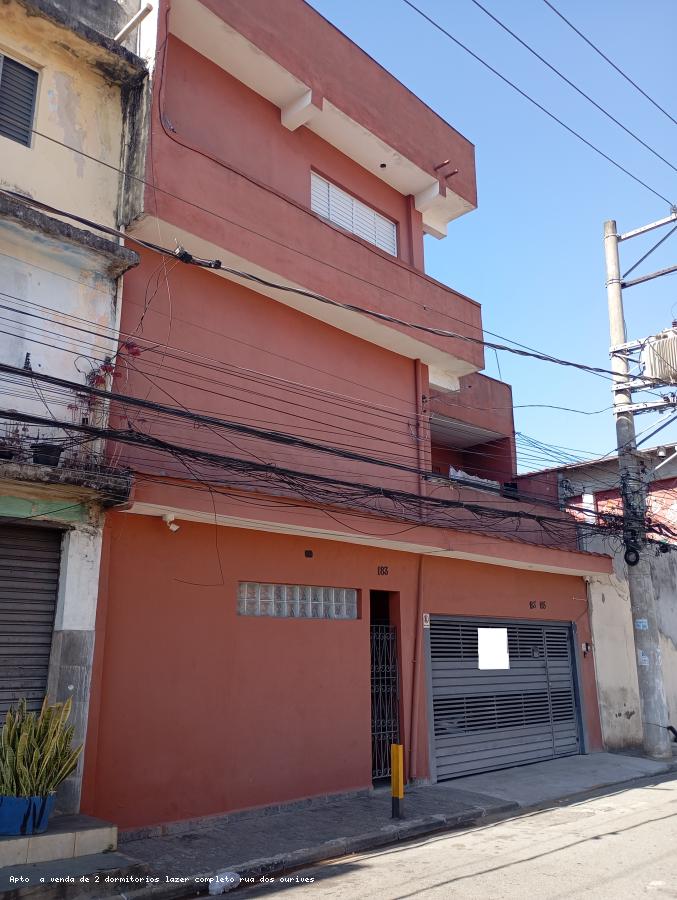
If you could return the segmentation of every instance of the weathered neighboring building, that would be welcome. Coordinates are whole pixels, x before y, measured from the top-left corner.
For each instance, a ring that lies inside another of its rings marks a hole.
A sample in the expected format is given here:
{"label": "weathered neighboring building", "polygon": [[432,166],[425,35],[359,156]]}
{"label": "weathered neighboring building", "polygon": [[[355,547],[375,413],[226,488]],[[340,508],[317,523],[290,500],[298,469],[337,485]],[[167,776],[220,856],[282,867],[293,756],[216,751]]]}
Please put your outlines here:
{"label": "weathered neighboring building", "polygon": [[[637,677],[637,660],[633,637],[633,626],[623,542],[588,534],[579,541],[584,549],[613,553],[614,574],[611,579],[592,576],[588,583],[591,620],[596,663],[598,700],[605,748],[618,750],[642,747],[642,726]],[[657,724],[677,726],[677,554],[667,546],[677,544],[677,464],[673,458],[676,448],[671,445],[640,451],[647,488],[647,507],[649,519],[659,534],[663,530],[664,542],[658,536],[643,552],[650,554],[650,569],[655,595],[664,681],[670,722]],[[603,513],[620,513],[622,509],[618,460],[614,456],[536,473],[520,477],[517,483],[526,494],[542,491],[547,486],[549,495],[558,497],[563,507],[571,507],[577,520],[595,523]]]}
{"label": "weathered neighboring building", "polygon": [[[140,259],[116,237],[59,215],[59,210],[74,212],[87,221],[115,230],[121,223],[119,211],[126,186],[118,171],[144,89],[145,66],[138,57],[79,18],[80,7],[109,9],[111,28],[128,15],[113,2],[57,4],[46,0],[6,0],[0,18],[0,363],[0,474],[0,716],[22,696],[37,710],[47,692],[52,700],[71,698],[77,740],[86,735],[104,509],[128,499],[130,476],[102,456],[104,448],[97,441],[70,433],[52,422],[104,424],[106,404],[77,392],[40,383],[31,373],[54,376],[84,385],[110,385],[120,307],[121,276]],[[68,812],[79,808],[81,766],[61,789],[60,806]]]}

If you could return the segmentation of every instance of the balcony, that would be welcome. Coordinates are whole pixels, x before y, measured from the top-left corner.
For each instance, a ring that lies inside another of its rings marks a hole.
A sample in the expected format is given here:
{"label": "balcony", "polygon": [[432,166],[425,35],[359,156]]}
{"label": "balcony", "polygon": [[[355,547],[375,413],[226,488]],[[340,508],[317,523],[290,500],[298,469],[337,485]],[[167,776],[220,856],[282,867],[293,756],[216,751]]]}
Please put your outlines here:
{"label": "balcony", "polygon": [[[287,288],[301,289],[381,314],[478,339],[482,336],[480,306],[422,273],[422,231],[443,231],[448,221],[475,206],[474,150],[470,144],[304,2],[288,0],[284,16],[275,17],[275,34],[268,29],[267,4],[176,0],[167,17],[169,35],[162,52],[162,91],[154,97],[152,154],[153,186],[146,189],[145,212],[129,232],[172,247],[179,243],[195,256],[221,260],[225,265]],[[265,285],[244,281],[247,287],[367,341],[442,370],[452,382],[484,365],[481,345],[427,333]],[[326,221],[311,210],[311,172],[317,171],[398,225],[400,259]],[[447,159],[459,172],[445,179]],[[376,91],[381,101],[364,103]],[[238,279],[221,271],[215,277]]]}
{"label": "balcony", "polygon": [[[195,256],[221,260],[223,265],[287,287],[293,287],[403,320],[477,339],[482,337],[480,304],[427,277],[422,272],[321,219],[306,206],[294,202],[201,155],[160,133],[154,140],[154,172],[161,191],[147,191],[147,216],[129,230],[133,235],[174,247],[178,241]],[[484,366],[482,345],[434,335],[330,306],[317,300],[216,272],[214,276],[234,281],[340,329],[406,357],[417,359],[444,372],[453,381]],[[183,177],[186,170],[191,172],[190,190]]]}
{"label": "balcony", "polygon": [[493,440],[502,437],[512,437],[514,432],[512,390],[510,385],[479,373],[467,376],[462,379],[457,390],[452,390],[435,383],[435,372],[430,373],[430,410],[432,414],[458,421],[467,425],[473,425],[494,435]]}
{"label": "balcony", "polygon": [[534,499],[507,491],[505,484],[468,476],[464,473],[458,473],[449,479],[436,475],[428,478],[427,496],[433,499],[462,502],[470,507],[455,513],[459,525],[469,532],[488,533],[493,537],[567,550],[579,550],[576,522],[569,514],[559,509],[557,505],[541,498]]}
{"label": "balcony", "polygon": [[[29,499],[64,497],[86,502],[98,502],[105,507],[123,504],[130,498],[132,483],[131,473],[126,469],[114,465],[98,447],[98,442],[83,440],[56,428],[40,429],[25,424],[19,419],[0,421],[0,494],[8,494]],[[56,510],[61,508],[56,502]]]}
{"label": "balcony", "polygon": [[422,216],[425,230],[438,237],[444,236],[448,222],[476,207],[474,146],[303,0],[287,0],[283,15],[271,16],[269,0],[174,0],[168,20],[168,31],[279,108],[280,121],[289,131],[304,126],[404,195],[412,195]]}
{"label": "balcony", "polygon": [[[502,488],[507,483],[512,483],[516,469],[511,387],[479,373],[461,378],[458,391],[446,389],[430,384],[429,402],[431,445],[431,467],[434,473],[445,478],[451,475],[454,480],[463,480],[463,473],[473,479],[483,479],[494,483],[497,488]],[[431,373],[431,381],[437,376]]]}

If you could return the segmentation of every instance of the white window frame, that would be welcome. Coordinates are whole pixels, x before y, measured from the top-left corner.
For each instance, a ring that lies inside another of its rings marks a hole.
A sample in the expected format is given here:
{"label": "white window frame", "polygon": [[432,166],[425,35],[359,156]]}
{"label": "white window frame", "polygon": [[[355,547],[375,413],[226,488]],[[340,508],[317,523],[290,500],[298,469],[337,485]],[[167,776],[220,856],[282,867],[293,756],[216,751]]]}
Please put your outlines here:
{"label": "white window frame", "polygon": [[311,171],[311,209],[323,218],[371,243],[390,255],[397,257],[398,251],[397,224],[314,171]]}

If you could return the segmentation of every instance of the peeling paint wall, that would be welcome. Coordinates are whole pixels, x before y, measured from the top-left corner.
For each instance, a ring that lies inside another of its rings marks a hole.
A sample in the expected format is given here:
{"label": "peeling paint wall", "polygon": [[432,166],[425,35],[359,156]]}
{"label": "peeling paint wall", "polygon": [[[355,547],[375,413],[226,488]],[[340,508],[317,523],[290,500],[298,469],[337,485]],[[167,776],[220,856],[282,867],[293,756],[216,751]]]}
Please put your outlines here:
{"label": "peeling paint wall", "polygon": [[[112,353],[115,343],[105,337],[115,325],[116,281],[105,274],[108,258],[0,219],[0,303],[5,309],[2,314],[11,321],[0,335],[0,361],[22,368],[29,353],[31,369],[82,383],[93,366],[102,361],[105,349]],[[38,482],[37,476],[33,485],[35,496],[26,496],[28,485],[10,480],[4,481],[0,493],[0,515],[18,523],[38,516],[48,521],[71,524],[63,539],[58,601],[50,658],[47,693],[51,701],[73,700],[72,722],[76,741],[85,740],[94,642],[94,631],[102,526],[94,508],[61,495],[59,487]],[[93,413],[75,393],[52,392],[28,381],[3,386],[2,407],[73,422]],[[57,797],[58,810],[65,812],[79,811],[82,761],[74,773],[62,784]],[[54,427],[29,426],[24,446],[39,438],[62,438],[65,433]],[[0,420],[0,440],[9,437],[14,423]],[[101,332],[103,336],[87,337],[77,327]],[[67,460],[70,450],[66,448],[61,461]]]}
{"label": "peeling paint wall", "polygon": [[[593,634],[598,694],[604,742],[607,749],[619,750],[640,747],[642,742],[642,730],[631,610],[625,564],[619,551],[614,556],[614,577],[607,579],[594,579],[589,586],[592,630]],[[654,555],[651,560],[650,571],[655,594],[657,615],[660,634],[660,647],[669,717],[669,723],[677,727],[677,558],[674,553]],[[605,548],[597,538],[597,546],[590,546],[596,539],[588,539],[588,549],[601,551]]]}
{"label": "peeling paint wall", "polygon": [[612,576],[592,579],[588,587],[598,699],[604,745],[609,750],[640,748],[642,741],[642,731],[629,594],[627,583],[622,575],[617,573]]}
{"label": "peeling paint wall", "polygon": [[[102,362],[106,351],[113,354],[116,343],[103,337],[90,338],[76,329],[82,327],[107,334],[115,323],[115,282],[103,272],[108,261],[99,256],[48,238],[0,219],[0,304],[8,308],[1,314],[12,321],[0,335],[0,361],[22,368],[29,353],[32,370],[83,383],[93,364]],[[3,405],[44,417],[47,412],[42,394],[28,383],[4,394]],[[48,408],[56,418],[72,422],[75,410],[68,408],[77,398],[63,395],[57,402],[50,392]],[[4,423],[0,421],[0,437],[4,431]]]}
{"label": "peeling paint wall", "polygon": [[78,18],[86,24],[108,37],[114,37],[140,8],[140,0],[55,0],[55,4],[71,16]]}
{"label": "peeling paint wall", "polygon": [[[95,635],[95,628],[102,536],[102,528],[81,525],[65,533],[63,538],[58,597],[48,676],[48,694],[61,700],[72,698],[71,724],[74,728],[74,740],[83,744],[86,736]],[[80,756],[77,768],[60,786],[57,797],[57,807],[65,813],[79,810],[82,778],[83,760]]]}
{"label": "peeling paint wall", "polygon": [[[655,593],[658,623],[661,636],[661,656],[670,724],[677,727],[677,558],[675,553],[656,555],[652,560],[650,570]],[[674,528],[675,519],[673,518],[672,523]]]}
{"label": "peeling paint wall", "polygon": [[[125,136],[123,102],[140,79],[127,84],[112,83],[100,62],[103,52],[115,59],[117,48],[103,48],[75,33],[75,25],[66,27],[29,11],[15,0],[0,0],[0,52],[39,71],[33,138],[30,147],[0,136],[0,186],[107,226],[117,226],[120,185],[119,168]],[[15,207],[26,205],[4,195],[0,218],[0,303],[6,324],[0,337],[0,362],[84,384],[88,376],[116,351],[117,342],[112,339],[117,322],[118,275],[134,264],[137,257],[92,230],[85,232],[46,213],[17,214]],[[24,523],[35,516],[63,528],[59,589],[48,673],[47,696],[53,701],[73,700],[72,722],[76,741],[84,741],[87,727],[103,520],[100,506],[107,493],[103,481],[81,491],[40,478],[37,465],[30,482],[11,475],[11,464],[32,466],[31,442],[37,438],[63,438],[64,433],[54,426],[31,426],[21,437],[19,456],[10,442],[15,461],[6,463],[0,491],[0,513],[6,521]],[[56,391],[19,377],[3,384],[1,407],[64,421],[95,421],[104,414],[103,404],[93,405],[75,391]],[[82,761],[60,788],[57,801],[60,811],[75,812],[79,810]],[[93,446],[78,443],[63,450],[59,472],[68,472],[69,459]],[[9,438],[16,423],[0,420],[0,440]],[[77,16],[79,3],[65,2],[61,4]],[[89,0],[90,13],[98,3]]]}
{"label": "peeling paint wall", "polygon": [[34,128],[35,132],[30,148],[0,135],[0,155],[2,162],[0,185],[47,203],[108,225],[115,226],[119,178],[118,172],[82,155],[84,153],[113,167],[119,167],[123,132],[123,119],[120,87],[107,81],[102,74],[63,43],[63,33],[43,18],[28,15],[23,7],[13,2],[2,2],[0,6],[0,51],[39,72]]}

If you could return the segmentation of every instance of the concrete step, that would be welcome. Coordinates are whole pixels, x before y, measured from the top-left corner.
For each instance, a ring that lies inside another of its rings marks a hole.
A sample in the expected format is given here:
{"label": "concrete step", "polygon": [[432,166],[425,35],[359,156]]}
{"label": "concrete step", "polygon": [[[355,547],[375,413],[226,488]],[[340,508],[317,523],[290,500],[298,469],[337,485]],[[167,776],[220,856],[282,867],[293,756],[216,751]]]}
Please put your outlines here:
{"label": "concrete step", "polygon": [[85,855],[67,859],[0,868],[0,896],[5,900],[75,900],[79,898],[119,898],[146,885],[148,866],[116,852]]}
{"label": "concrete step", "polygon": [[110,823],[84,815],[58,815],[50,819],[47,831],[43,834],[24,836],[0,836],[0,873],[6,867],[64,859],[71,860],[76,857],[100,853],[117,849],[117,827]]}

